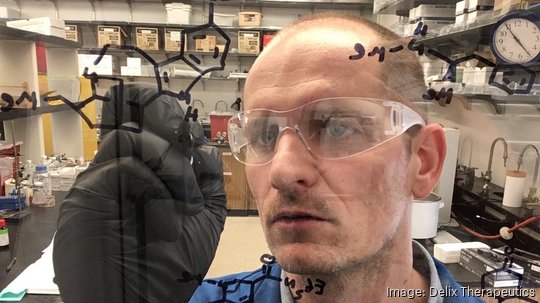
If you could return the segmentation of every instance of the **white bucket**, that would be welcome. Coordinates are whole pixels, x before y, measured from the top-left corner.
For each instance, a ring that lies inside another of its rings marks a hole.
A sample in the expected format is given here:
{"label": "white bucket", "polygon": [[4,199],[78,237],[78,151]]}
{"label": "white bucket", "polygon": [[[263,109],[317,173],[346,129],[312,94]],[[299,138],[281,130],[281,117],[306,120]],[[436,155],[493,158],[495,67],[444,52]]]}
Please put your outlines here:
{"label": "white bucket", "polygon": [[435,237],[437,233],[438,220],[439,214],[439,209],[443,207],[444,203],[439,196],[434,193],[430,193],[426,198],[413,200],[411,219],[411,235],[413,239],[426,239]]}

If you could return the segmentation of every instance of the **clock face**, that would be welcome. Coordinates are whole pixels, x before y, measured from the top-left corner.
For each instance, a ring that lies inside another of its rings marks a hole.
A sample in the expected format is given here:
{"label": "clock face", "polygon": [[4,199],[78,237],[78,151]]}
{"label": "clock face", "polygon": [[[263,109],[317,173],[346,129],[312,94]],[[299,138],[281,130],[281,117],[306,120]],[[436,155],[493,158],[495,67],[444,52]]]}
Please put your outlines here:
{"label": "clock face", "polygon": [[525,64],[526,63],[537,61],[540,54],[540,30],[539,25],[534,18],[517,16],[501,19],[495,26],[492,36],[492,42],[491,46],[494,53],[499,59],[509,63]]}

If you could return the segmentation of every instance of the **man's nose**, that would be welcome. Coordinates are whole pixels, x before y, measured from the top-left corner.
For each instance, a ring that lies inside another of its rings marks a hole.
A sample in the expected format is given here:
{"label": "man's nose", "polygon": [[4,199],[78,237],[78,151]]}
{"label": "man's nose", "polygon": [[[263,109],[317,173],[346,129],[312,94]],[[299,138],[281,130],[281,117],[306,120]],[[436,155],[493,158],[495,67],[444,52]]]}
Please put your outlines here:
{"label": "man's nose", "polygon": [[310,187],[316,183],[319,175],[317,164],[318,159],[310,152],[298,133],[292,129],[288,129],[283,132],[276,145],[274,157],[271,163],[270,180],[272,187],[283,190],[286,189],[292,190],[296,187]]}

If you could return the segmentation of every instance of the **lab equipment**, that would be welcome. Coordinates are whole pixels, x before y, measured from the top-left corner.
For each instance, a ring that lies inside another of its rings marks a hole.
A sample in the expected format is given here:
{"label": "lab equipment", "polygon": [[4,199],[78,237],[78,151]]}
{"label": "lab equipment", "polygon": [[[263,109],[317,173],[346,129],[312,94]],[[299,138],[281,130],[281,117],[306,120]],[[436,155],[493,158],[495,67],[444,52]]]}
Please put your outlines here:
{"label": "lab equipment", "polygon": [[483,184],[481,195],[487,198],[488,198],[490,190],[490,185],[492,178],[492,171],[491,169],[492,165],[494,148],[497,142],[500,141],[503,143],[504,149],[503,160],[504,158],[504,165],[506,168],[506,165],[508,157],[508,149],[507,144],[505,139],[501,137],[497,137],[492,143],[490,148],[490,152],[488,166],[487,170],[485,173],[481,173],[482,177],[483,182],[484,180],[484,186]]}
{"label": "lab equipment", "polygon": [[51,207],[55,205],[55,198],[52,194],[51,179],[46,165],[40,164],[36,166],[32,182],[33,191],[32,206],[41,207]]}

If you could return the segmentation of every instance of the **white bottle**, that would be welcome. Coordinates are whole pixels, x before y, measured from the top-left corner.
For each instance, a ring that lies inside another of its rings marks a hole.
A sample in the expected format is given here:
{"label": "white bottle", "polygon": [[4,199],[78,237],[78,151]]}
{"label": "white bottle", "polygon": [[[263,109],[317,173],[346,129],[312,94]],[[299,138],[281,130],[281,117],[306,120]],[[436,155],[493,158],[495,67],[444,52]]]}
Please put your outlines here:
{"label": "white bottle", "polygon": [[55,199],[52,194],[51,179],[47,169],[47,165],[40,164],[36,165],[32,180],[33,193],[32,200],[32,206],[43,207],[50,207],[55,205]]}

